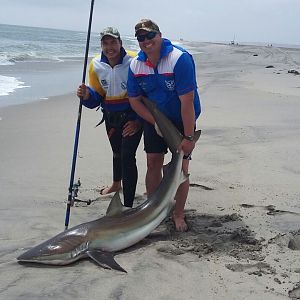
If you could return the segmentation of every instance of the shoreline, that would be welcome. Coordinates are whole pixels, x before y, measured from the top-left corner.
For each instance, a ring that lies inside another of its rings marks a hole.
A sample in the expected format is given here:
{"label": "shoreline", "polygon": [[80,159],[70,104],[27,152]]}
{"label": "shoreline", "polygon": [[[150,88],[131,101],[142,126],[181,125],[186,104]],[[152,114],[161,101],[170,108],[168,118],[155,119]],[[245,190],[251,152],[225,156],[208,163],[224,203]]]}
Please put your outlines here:
{"label": "shoreline", "polygon": [[77,84],[81,83],[82,61],[65,61],[63,62],[20,62],[13,65],[2,66],[1,75],[15,78],[19,81],[23,82],[24,87],[18,88],[8,95],[0,96],[0,108],[3,107],[38,101],[41,99],[46,99],[50,97],[62,95],[73,92],[78,87],[74,83],[78,77]]}

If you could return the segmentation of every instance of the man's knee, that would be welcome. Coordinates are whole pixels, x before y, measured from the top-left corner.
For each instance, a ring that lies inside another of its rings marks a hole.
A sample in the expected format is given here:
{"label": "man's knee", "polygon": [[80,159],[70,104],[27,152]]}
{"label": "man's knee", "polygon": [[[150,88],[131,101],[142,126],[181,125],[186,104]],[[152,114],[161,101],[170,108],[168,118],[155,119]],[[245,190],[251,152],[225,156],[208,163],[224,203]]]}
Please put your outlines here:
{"label": "man's knee", "polygon": [[136,164],[136,154],[128,151],[123,151],[122,154],[122,161],[124,166],[128,166],[129,167]]}
{"label": "man's knee", "polygon": [[164,155],[162,154],[154,154],[150,153],[152,154],[147,154],[147,170],[151,172],[152,171],[161,171],[163,165]]}

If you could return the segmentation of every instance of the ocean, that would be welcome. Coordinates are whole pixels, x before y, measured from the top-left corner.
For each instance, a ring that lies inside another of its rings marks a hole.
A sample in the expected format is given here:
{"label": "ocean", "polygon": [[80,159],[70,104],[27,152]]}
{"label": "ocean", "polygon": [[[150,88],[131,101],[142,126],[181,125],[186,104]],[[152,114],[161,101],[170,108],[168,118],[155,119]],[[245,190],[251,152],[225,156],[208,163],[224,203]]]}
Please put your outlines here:
{"label": "ocean", "polygon": [[[25,103],[40,100],[45,100],[52,96],[74,92],[81,81],[82,77],[87,32],[85,32],[21,26],[0,24],[0,107]],[[100,52],[100,48],[99,33],[92,32],[91,35],[89,51],[89,58],[93,57]],[[138,45],[134,37],[126,36],[122,36],[123,44],[126,49],[137,51]]]}

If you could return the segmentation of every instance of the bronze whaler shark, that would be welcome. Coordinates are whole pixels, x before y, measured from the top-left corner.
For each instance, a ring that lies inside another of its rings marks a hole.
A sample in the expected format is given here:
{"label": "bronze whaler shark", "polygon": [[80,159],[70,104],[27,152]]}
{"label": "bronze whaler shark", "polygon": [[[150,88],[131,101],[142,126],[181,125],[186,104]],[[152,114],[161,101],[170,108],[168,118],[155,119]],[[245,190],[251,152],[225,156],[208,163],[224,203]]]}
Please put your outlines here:
{"label": "bronze whaler shark", "polygon": [[[173,124],[158,110],[153,102],[145,98],[143,98],[144,103],[153,115],[156,122],[172,153],[172,158],[169,164],[164,167],[164,176],[157,190],[144,202],[135,208],[127,209],[122,205],[118,191],[113,197],[110,203],[105,216],[93,221],[81,224],[67,230],[25,252],[16,259],[20,262],[24,262],[37,263],[51,265],[67,265],[85,257],[89,257],[102,267],[114,269],[120,271],[127,272],[114,260],[114,252],[130,247],[140,241],[152,232],[169,214],[173,205],[173,200],[179,185],[187,179],[181,170],[183,155],[182,151],[178,152],[177,149],[182,140],[182,136]],[[195,137],[199,138],[201,131],[197,131]]]}

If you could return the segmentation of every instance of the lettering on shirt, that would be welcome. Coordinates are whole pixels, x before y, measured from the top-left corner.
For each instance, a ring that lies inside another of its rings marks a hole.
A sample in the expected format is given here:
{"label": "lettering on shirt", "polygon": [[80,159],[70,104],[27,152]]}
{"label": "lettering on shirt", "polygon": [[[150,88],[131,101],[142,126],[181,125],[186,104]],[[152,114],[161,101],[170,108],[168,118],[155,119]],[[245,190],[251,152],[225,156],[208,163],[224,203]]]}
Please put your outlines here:
{"label": "lettering on shirt", "polygon": [[139,86],[140,86],[142,90],[146,92],[147,90],[147,84],[148,83],[141,81],[139,82]]}

